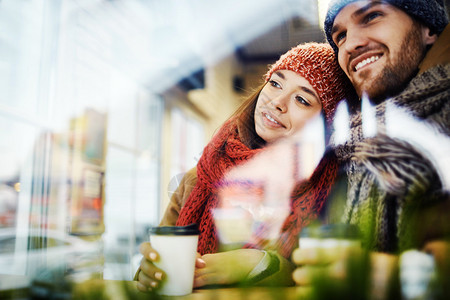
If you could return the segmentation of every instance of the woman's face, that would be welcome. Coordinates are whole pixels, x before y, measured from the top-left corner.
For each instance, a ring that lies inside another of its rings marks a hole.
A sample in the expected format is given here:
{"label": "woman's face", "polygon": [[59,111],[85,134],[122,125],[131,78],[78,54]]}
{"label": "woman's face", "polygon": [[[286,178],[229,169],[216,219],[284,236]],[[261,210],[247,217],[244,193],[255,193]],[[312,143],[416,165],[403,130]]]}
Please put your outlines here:
{"label": "woman's face", "polygon": [[283,137],[288,137],[296,133],[303,128],[306,123],[320,113],[322,108],[321,102],[317,93],[311,85],[305,78],[294,72],[289,70],[279,70],[274,72],[262,90],[258,97],[254,116],[256,133],[269,144]]}

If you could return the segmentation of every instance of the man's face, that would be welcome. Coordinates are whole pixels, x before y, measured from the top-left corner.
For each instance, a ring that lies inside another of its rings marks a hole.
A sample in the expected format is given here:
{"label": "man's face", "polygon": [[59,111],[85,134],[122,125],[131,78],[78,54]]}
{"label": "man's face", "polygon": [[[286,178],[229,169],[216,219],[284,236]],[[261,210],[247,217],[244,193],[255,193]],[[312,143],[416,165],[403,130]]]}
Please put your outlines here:
{"label": "man's face", "polygon": [[385,99],[400,92],[415,74],[419,64],[423,58],[428,44],[432,44],[436,39],[436,35],[430,36],[428,28],[419,24],[403,11],[389,4],[378,1],[362,0],[350,4],[344,7],[335,18],[332,30],[332,37],[339,50],[338,55],[339,64],[351,81],[360,97],[365,93],[372,100],[377,101]]}

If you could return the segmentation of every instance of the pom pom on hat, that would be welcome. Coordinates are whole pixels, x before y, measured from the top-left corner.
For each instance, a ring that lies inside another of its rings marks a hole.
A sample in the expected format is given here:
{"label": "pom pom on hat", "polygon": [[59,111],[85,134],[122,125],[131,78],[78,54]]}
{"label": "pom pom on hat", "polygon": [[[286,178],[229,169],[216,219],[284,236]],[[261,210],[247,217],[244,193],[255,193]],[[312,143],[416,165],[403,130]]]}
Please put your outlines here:
{"label": "pom pom on hat", "polygon": [[317,92],[320,98],[327,122],[331,122],[337,103],[352,93],[353,89],[349,80],[339,66],[334,52],[330,45],[323,43],[317,43],[313,42],[298,45],[281,56],[280,59],[271,66],[265,77],[266,82],[270,79],[271,75],[278,70],[289,70],[295,72],[305,78]]}
{"label": "pom pom on hat", "polygon": [[[418,20],[427,26],[433,31],[439,34],[442,32],[448,23],[448,17],[443,4],[443,0],[384,0],[382,1],[397,7]],[[347,5],[354,2],[361,1],[359,0],[332,0],[329,4],[327,14],[324,23],[324,29],[327,39],[337,53],[338,49],[331,37],[331,31],[336,17],[341,10]]]}

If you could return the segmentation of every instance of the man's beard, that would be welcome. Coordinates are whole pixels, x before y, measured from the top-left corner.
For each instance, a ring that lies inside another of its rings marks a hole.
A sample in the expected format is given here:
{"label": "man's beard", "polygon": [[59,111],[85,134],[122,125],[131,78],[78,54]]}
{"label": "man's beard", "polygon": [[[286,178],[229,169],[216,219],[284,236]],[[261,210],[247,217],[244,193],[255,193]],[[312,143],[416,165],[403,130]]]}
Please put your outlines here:
{"label": "man's beard", "polygon": [[369,89],[366,91],[367,95],[372,102],[377,103],[384,101],[388,98],[396,95],[402,91],[417,72],[419,64],[425,55],[426,47],[421,40],[421,28],[419,24],[414,24],[412,29],[403,41],[399,55],[385,67],[377,78],[375,78]]}

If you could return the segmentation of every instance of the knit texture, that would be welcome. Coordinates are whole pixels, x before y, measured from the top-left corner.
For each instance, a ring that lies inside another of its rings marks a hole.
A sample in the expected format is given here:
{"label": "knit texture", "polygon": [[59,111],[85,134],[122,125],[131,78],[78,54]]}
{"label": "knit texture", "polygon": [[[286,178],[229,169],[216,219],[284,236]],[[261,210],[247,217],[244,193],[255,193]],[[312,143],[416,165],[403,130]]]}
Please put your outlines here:
{"label": "knit texture", "polygon": [[393,103],[401,107],[407,108],[412,115],[420,119],[425,120],[437,128],[440,132],[450,136],[450,64],[439,65],[415,77],[401,94],[391,100]]}
{"label": "knit texture", "polygon": [[[433,31],[440,34],[448,23],[448,17],[444,7],[443,0],[385,0],[383,1],[397,7],[426,25]],[[332,0],[329,4],[327,14],[324,23],[324,30],[328,41],[335,51],[338,52],[338,48],[332,39],[331,32],[335,19],[339,12],[347,5],[354,2],[361,1],[359,0]]]}
{"label": "knit texture", "polygon": [[292,252],[298,245],[299,232],[317,218],[323,207],[329,195],[336,180],[339,166],[337,158],[333,150],[327,150],[309,180],[305,182],[301,182],[296,185],[291,196],[291,211],[285,221],[280,234],[280,237],[275,246],[275,249],[286,258],[290,258]]}
{"label": "knit texture", "polygon": [[332,121],[332,116],[335,110],[337,103],[348,96],[352,95],[353,89],[349,80],[339,66],[333,50],[327,43],[316,43],[312,42],[298,45],[280,57],[278,61],[271,65],[265,77],[267,82],[272,74],[278,70],[289,70],[295,72],[305,78],[313,87],[319,95],[323,110],[328,123]]}
{"label": "knit texture", "polygon": [[373,138],[364,138],[363,134],[361,112],[354,112],[351,116],[351,138],[343,145],[336,147],[336,153],[339,160],[345,163],[349,182],[349,188],[345,215],[343,221],[360,225],[362,231],[367,240],[368,247],[385,252],[395,252],[415,245],[410,244],[412,240],[410,227],[411,223],[410,217],[421,207],[431,205],[441,187],[441,183],[438,175],[431,162],[411,145],[401,140],[390,138],[384,135],[385,129],[384,116],[387,103],[394,104],[407,110],[411,115],[432,125],[442,133],[450,137],[450,105],[448,100],[450,96],[450,65],[435,67],[415,77],[401,94],[375,106],[377,118],[379,135]]}
{"label": "knit texture", "polygon": [[196,184],[181,210],[176,225],[183,226],[193,223],[197,223],[199,227],[200,232],[198,244],[198,250],[199,254],[214,253],[218,251],[218,239],[217,232],[212,214],[212,210],[218,206],[217,188],[225,173],[232,167],[240,164],[248,160],[261,150],[259,149],[251,149],[242,143],[239,137],[235,119],[231,119],[224,124],[204,149],[201,157],[197,165],[197,174],[198,180]]}
{"label": "knit texture", "polygon": [[[176,225],[183,226],[193,223],[199,224],[200,235],[197,249],[200,254],[214,253],[218,251],[218,237],[212,214],[212,210],[218,206],[217,189],[227,170],[248,160],[261,150],[251,150],[240,141],[234,119],[226,123],[213,138],[211,142],[206,146],[197,166],[198,181],[181,210]],[[330,192],[337,175],[338,161],[333,151],[327,151],[309,181],[297,183],[291,196],[291,211],[282,228],[279,239],[272,248],[288,259],[292,251],[298,244],[298,235],[302,228],[316,218]],[[247,244],[243,248],[256,248],[261,249],[265,248],[266,244]]]}

